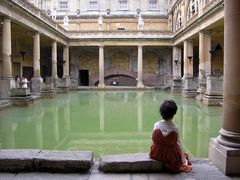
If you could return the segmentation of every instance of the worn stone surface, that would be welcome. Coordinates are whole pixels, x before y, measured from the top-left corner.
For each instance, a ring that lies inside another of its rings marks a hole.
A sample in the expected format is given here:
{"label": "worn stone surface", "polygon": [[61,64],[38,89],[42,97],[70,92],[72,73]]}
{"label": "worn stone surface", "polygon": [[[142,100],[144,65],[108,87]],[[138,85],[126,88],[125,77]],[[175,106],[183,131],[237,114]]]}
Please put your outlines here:
{"label": "worn stone surface", "polygon": [[39,153],[35,158],[34,163],[34,167],[35,167],[37,171],[58,172],[84,172],[89,170],[90,169],[93,162],[93,153],[89,151],[80,152],[78,151],[50,151],[44,150]]}
{"label": "worn stone surface", "polygon": [[33,169],[33,158],[41,151],[39,150],[0,150],[0,171],[3,172],[17,172],[28,171],[32,171]]}
{"label": "worn stone surface", "polygon": [[99,169],[100,170],[104,172],[118,173],[123,172],[130,172],[128,173],[137,172],[161,172],[162,170],[162,163],[159,162],[149,158],[149,155],[146,153],[139,153],[135,154],[130,154],[118,155],[114,155],[102,156],[100,160],[100,164]]}
{"label": "worn stone surface", "polygon": [[18,96],[26,96],[30,95],[30,89],[26,88],[12,88],[11,91],[11,96],[15,96],[13,97]]}

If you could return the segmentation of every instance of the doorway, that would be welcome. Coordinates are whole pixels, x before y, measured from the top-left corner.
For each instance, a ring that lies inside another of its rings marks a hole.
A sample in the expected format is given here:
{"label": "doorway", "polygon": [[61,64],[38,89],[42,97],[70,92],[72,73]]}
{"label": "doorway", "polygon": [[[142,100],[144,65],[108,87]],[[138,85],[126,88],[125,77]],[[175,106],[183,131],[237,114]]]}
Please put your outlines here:
{"label": "doorway", "polygon": [[89,86],[89,70],[79,70],[79,85],[82,86]]}

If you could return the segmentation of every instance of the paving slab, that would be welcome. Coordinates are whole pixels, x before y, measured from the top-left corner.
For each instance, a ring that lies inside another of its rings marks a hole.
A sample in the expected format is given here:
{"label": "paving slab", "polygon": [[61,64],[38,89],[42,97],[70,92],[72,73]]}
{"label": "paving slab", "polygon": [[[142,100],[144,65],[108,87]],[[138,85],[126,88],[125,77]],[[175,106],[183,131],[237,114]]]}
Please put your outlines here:
{"label": "paving slab", "polygon": [[41,151],[39,150],[16,150],[18,149],[14,150],[9,149],[7,150],[0,150],[0,171],[3,172],[17,172],[28,171],[32,171],[34,167],[33,166],[33,160],[36,155]]}
{"label": "paving slab", "polygon": [[158,161],[154,160],[150,158],[148,153],[138,153],[134,154],[130,154],[114,155],[109,155],[100,157],[99,170],[108,173],[122,173],[127,172],[125,173],[142,172],[140,173],[147,172],[161,172],[162,170],[162,163]]}
{"label": "paving slab", "polygon": [[34,162],[34,166],[36,171],[53,172],[70,173],[75,172],[75,173],[88,171],[91,167],[93,163],[93,153],[90,151],[58,151],[54,150],[47,151],[49,150],[45,150],[43,151],[42,151],[35,157]]}

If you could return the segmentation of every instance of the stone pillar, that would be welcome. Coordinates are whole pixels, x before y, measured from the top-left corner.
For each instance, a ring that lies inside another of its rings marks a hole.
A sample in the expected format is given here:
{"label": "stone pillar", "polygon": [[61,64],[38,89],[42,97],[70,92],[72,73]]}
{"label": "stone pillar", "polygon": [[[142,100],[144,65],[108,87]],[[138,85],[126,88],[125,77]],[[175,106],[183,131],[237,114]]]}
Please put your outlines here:
{"label": "stone pillar", "polygon": [[210,75],[212,74],[212,70],[211,57],[211,52],[210,54],[211,48],[211,36],[210,32],[206,32],[205,35],[205,57],[204,55],[205,61],[205,70],[207,75],[210,74]]}
{"label": "stone pillar", "polygon": [[239,119],[240,115],[240,93],[239,95],[240,84],[238,83],[240,80],[240,73],[239,69],[240,65],[240,52],[238,48],[240,43],[240,23],[239,19],[240,15],[240,0],[232,0],[230,1],[224,1],[224,22],[224,62],[224,92],[223,90],[224,101],[223,105],[224,117],[223,127],[220,131],[220,134],[217,138],[211,139],[209,146],[209,159],[224,173],[228,175],[240,174],[240,123]]}
{"label": "stone pillar", "polygon": [[10,94],[10,90],[16,86],[15,83],[15,82],[12,76],[12,71],[11,52],[11,22],[9,19],[5,18],[3,21],[2,30],[2,80],[0,80],[0,99],[8,99]]}
{"label": "stone pillar", "polygon": [[143,73],[143,54],[142,47],[143,49],[142,45],[139,45],[138,48],[138,79],[137,86],[138,88],[142,88],[144,87],[142,79]]}
{"label": "stone pillar", "polygon": [[200,31],[199,34],[199,67],[198,84],[198,88],[197,93],[198,95],[196,97],[197,100],[202,101],[203,95],[206,89],[206,82],[205,65],[205,56],[206,52],[205,45],[205,33],[202,31]]}
{"label": "stone pillar", "polygon": [[37,94],[39,94],[42,86],[43,80],[40,75],[40,35],[37,31],[33,37],[33,72],[34,72],[32,80],[31,78],[32,84],[32,93]]}
{"label": "stone pillar", "polygon": [[100,45],[99,48],[99,82],[98,86],[99,88],[103,88],[105,87],[104,76],[104,46]]}
{"label": "stone pillar", "polygon": [[184,71],[183,84],[183,88],[182,95],[185,97],[195,97],[196,95],[197,90],[197,86],[195,81],[193,77],[193,43],[191,41],[187,40],[185,40],[184,43]]}
{"label": "stone pillar", "polygon": [[63,71],[64,71],[63,74],[64,79],[65,78],[69,78],[69,47],[67,46],[65,46],[63,50],[63,61],[65,61]]}
{"label": "stone pillar", "polygon": [[55,40],[52,44],[52,77],[53,79],[57,78],[57,43]]}
{"label": "stone pillar", "polygon": [[173,92],[180,93],[182,90],[181,72],[181,49],[179,47],[175,46],[173,48],[173,59],[172,63],[173,71],[173,81],[171,91]]}
{"label": "stone pillar", "polygon": [[12,79],[12,70],[11,53],[11,22],[10,20],[5,18],[3,21],[2,36],[2,78],[5,79]]}
{"label": "stone pillar", "polygon": [[184,65],[183,74],[184,74],[183,78],[185,79],[188,75],[188,42],[186,39],[184,42],[184,53],[183,51],[184,55],[183,53],[184,58],[183,56],[184,60],[182,61],[184,61]]}

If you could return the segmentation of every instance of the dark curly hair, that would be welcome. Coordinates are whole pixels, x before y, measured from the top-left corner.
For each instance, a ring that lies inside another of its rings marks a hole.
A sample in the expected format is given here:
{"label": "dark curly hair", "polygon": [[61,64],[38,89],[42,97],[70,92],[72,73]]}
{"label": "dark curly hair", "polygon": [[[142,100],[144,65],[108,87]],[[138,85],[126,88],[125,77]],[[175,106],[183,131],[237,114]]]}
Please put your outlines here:
{"label": "dark curly hair", "polygon": [[177,107],[176,103],[172,100],[165,100],[160,106],[160,107],[159,111],[163,119],[166,120],[173,118],[173,117],[176,113],[177,111]]}

